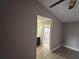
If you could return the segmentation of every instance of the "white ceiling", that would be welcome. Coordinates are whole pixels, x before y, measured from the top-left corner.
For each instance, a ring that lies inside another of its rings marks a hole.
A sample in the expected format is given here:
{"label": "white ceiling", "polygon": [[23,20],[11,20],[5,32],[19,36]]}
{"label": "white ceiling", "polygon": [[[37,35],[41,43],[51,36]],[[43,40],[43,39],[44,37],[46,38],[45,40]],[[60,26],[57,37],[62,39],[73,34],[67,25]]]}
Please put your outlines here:
{"label": "white ceiling", "polygon": [[70,10],[69,11],[68,6],[69,0],[65,0],[65,1],[51,8],[48,7],[58,1],[60,0],[37,0],[50,11],[57,17],[62,21],[65,22],[72,22],[79,21],[79,0],[77,0],[77,1],[74,8]]}

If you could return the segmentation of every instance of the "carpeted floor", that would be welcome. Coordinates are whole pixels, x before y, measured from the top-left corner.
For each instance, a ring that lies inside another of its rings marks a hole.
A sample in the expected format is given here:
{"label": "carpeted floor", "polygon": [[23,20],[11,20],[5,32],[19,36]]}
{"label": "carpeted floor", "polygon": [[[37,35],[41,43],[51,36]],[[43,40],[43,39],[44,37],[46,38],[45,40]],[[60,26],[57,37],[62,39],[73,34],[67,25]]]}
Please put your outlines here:
{"label": "carpeted floor", "polygon": [[35,58],[40,59],[79,59],[79,52],[74,51],[65,47],[61,47],[55,51],[51,53],[44,47],[38,47],[37,50],[37,57]]}

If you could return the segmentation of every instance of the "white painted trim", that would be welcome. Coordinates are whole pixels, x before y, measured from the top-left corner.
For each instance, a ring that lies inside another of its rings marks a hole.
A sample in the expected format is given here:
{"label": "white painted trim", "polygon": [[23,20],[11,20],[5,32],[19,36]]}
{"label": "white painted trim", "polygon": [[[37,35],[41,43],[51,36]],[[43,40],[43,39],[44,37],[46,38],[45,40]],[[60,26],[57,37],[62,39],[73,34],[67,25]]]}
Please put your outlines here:
{"label": "white painted trim", "polygon": [[62,46],[64,45],[60,45],[55,48],[49,51],[52,52],[56,50]]}
{"label": "white painted trim", "polygon": [[75,51],[79,52],[79,49],[74,48],[67,45],[63,45],[66,47]]}

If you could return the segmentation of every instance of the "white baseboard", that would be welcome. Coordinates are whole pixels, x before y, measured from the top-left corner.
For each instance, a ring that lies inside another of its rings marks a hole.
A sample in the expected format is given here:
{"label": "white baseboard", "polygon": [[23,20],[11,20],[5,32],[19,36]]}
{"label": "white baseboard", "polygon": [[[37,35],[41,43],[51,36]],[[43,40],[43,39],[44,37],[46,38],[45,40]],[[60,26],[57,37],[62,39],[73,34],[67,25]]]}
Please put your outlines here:
{"label": "white baseboard", "polygon": [[60,45],[55,48],[49,51],[52,52],[56,50],[62,46],[64,45]]}
{"label": "white baseboard", "polygon": [[79,52],[79,49],[74,48],[67,45],[63,45],[66,47],[75,51]]}

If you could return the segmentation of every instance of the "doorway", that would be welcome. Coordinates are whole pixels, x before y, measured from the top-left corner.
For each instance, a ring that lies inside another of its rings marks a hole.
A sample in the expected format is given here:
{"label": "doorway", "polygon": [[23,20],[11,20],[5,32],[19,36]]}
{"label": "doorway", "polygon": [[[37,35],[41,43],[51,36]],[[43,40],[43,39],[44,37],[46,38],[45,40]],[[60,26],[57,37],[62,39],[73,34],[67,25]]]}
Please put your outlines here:
{"label": "doorway", "polygon": [[49,54],[50,48],[50,44],[51,30],[51,24],[52,22],[50,18],[45,17],[38,15],[37,18],[37,42],[36,55],[36,59],[45,59],[44,56],[47,56],[45,55]]}

